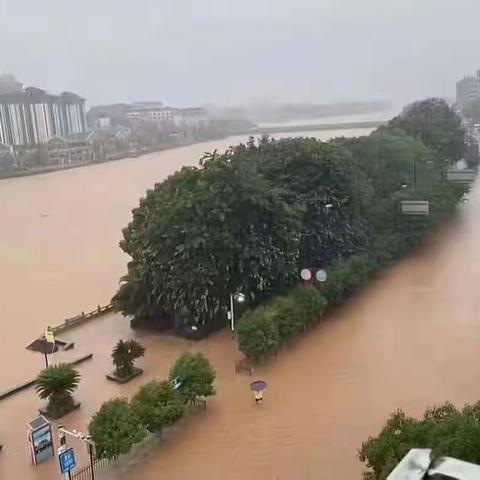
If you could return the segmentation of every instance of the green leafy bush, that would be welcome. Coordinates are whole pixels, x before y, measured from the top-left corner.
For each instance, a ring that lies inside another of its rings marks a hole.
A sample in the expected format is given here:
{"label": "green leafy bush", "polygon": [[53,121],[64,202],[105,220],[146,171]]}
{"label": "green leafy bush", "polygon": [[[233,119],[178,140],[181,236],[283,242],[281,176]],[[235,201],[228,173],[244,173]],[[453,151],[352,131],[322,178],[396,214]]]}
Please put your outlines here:
{"label": "green leafy bush", "polygon": [[308,325],[310,319],[303,308],[301,308],[294,298],[287,296],[277,297],[270,305],[273,317],[272,317],[278,328],[279,335],[281,342],[287,342],[304,331]]}
{"label": "green leafy bush", "polygon": [[110,459],[118,457],[119,455],[128,453],[134,445],[142,440],[147,435],[147,430],[137,413],[133,410],[126,399],[116,398],[103,403],[99,411],[93,417],[88,427],[89,433],[96,447],[96,454],[98,458],[106,458]]}
{"label": "green leafy bush", "polygon": [[166,426],[172,425],[183,416],[185,408],[182,396],[175,390],[168,381],[152,381],[142,387],[132,399],[131,404],[133,410],[138,416],[150,432],[160,432]]}
{"label": "green leafy bush", "polygon": [[310,286],[301,286],[293,289],[287,296],[277,297],[267,306],[260,306],[256,310],[247,312],[241,317],[237,331],[239,349],[251,360],[256,362],[264,360],[277,351],[280,343],[289,341],[306,330],[313,321],[323,315],[327,304],[325,297],[316,289]]}
{"label": "green leafy bush", "polygon": [[378,263],[375,258],[364,254],[352,255],[347,259],[334,262],[328,272],[328,279],[325,294],[330,308],[341,303],[348,299],[354,293],[367,284],[368,279],[378,270]]}
{"label": "green leafy bush", "polygon": [[296,303],[298,308],[303,310],[308,319],[308,323],[312,323],[315,319],[320,317],[324,314],[327,304],[327,302],[323,294],[317,289],[311,286],[299,286],[292,290],[289,295]]}
{"label": "green leafy bush", "polygon": [[261,306],[253,311],[246,311],[240,320],[236,331],[237,335],[239,349],[249,359],[256,362],[264,360],[279,349],[280,338],[278,326],[273,317],[273,311],[271,307],[265,306]]}
{"label": "green leafy bush", "polygon": [[364,472],[364,478],[370,480],[385,480],[393,469],[408,452],[411,448],[432,448],[434,456],[449,456],[473,463],[480,464],[480,402],[473,405],[468,405],[459,410],[449,403],[436,407],[428,409],[421,420],[409,417],[401,409],[392,414],[378,436],[370,438],[364,442],[359,452],[359,459],[367,464],[368,471]]}
{"label": "green leafy bush", "polygon": [[182,395],[186,401],[194,401],[197,396],[210,396],[215,394],[213,384],[216,374],[207,358],[202,353],[186,353],[177,359],[170,371],[169,377],[170,381],[177,380],[180,384],[178,390]]}

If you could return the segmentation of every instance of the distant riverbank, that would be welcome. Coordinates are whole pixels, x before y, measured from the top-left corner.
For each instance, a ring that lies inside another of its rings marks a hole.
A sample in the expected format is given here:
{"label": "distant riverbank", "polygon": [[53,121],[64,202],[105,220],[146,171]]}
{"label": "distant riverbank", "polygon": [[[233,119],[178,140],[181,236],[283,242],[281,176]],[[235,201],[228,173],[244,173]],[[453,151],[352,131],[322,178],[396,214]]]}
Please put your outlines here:
{"label": "distant riverbank", "polygon": [[118,154],[106,160],[94,162],[80,162],[68,164],[64,164],[50,165],[42,167],[37,167],[3,173],[0,172],[0,180],[21,177],[44,174],[54,172],[73,169],[87,166],[94,165],[137,157],[148,154],[162,151],[196,144],[216,140],[223,140],[224,138],[228,138],[229,134],[215,139],[202,139],[188,142],[166,145],[157,148],[144,150],[135,154],[124,152]]}
{"label": "distant riverbank", "polygon": [[359,121],[331,123],[299,124],[290,125],[292,124],[269,126],[259,126],[243,132],[230,133],[227,135],[212,139],[198,139],[194,141],[167,145],[158,148],[146,150],[138,154],[134,155],[126,153],[122,153],[115,156],[104,161],[91,163],[87,162],[83,162],[68,164],[50,165],[46,166],[0,173],[0,180],[12,178],[43,174],[54,172],[62,170],[66,170],[119,160],[135,157],[142,155],[206,142],[218,140],[223,140],[233,135],[238,136],[243,135],[247,136],[252,135],[269,135],[277,133],[285,134],[290,133],[321,131],[374,129],[387,122],[379,120],[372,120],[370,121]]}
{"label": "distant riverbank", "polygon": [[333,130],[371,129],[377,128],[387,122],[382,121],[363,121],[359,122],[334,123],[324,124],[292,125],[264,126],[256,127],[249,132],[252,134],[268,134],[292,132],[324,131]]}

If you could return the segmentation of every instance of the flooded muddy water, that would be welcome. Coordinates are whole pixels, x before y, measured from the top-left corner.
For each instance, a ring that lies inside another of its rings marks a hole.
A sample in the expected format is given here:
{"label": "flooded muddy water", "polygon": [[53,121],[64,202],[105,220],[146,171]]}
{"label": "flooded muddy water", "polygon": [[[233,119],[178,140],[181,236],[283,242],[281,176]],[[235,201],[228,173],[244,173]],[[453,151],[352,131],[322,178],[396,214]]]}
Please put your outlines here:
{"label": "flooded muddy water", "polygon": [[[235,374],[234,363],[240,356],[227,332],[221,332],[202,342],[189,342],[175,337],[139,334],[148,351],[140,363],[146,373],[124,387],[107,382],[104,375],[111,369],[110,352],[117,339],[136,335],[120,315],[110,314],[62,336],[77,343],[74,350],[55,357],[72,359],[93,352],[94,358],[78,367],[83,377],[76,396],[82,403],[81,409],[61,420],[65,426],[85,430],[90,417],[104,400],[113,396],[127,396],[152,377],[165,377],[172,362],[182,351],[200,350],[209,357],[218,373],[216,397],[210,401],[206,412],[192,413],[163,439],[148,443],[133,459],[124,460],[99,477],[110,480],[191,479],[359,479],[362,468],[355,455],[362,441],[379,430],[387,414],[399,407],[418,415],[428,406],[448,400],[460,405],[480,399],[480,323],[477,316],[480,311],[480,192],[477,188],[459,222],[443,233],[436,245],[387,272],[359,296],[254,374],[268,382],[264,405],[254,406],[247,376]],[[108,302],[128,261],[117,246],[123,226],[130,220],[130,212],[146,189],[183,165],[194,165],[203,152],[233,143],[238,139],[228,139],[80,169],[0,182],[0,268],[1,272],[0,323],[2,334],[0,357],[0,390],[36,375],[43,364],[42,356],[26,351],[24,347],[48,325],[58,323],[64,318]],[[60,478],[56,460],[35,468],[28,464],[25,426],[41,404],[31,389],[0,403],[0,442],[5,445],[0,457],[0,479],[17,476],[23,480]],[[83,449],[77,445],[81,463]]]}

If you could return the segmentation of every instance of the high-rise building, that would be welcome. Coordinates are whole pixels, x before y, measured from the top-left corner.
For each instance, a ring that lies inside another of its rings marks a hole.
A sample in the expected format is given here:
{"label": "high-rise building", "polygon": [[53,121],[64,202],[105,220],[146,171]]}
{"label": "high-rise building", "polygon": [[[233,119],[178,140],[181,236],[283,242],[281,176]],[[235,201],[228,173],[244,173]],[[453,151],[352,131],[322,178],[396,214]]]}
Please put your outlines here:
{"label": "high-rise building", "polygon": [[33,87],[25,88],[11,76],[2,76],[0,80],[0,143],[14,147],[31,148],[47,142],[55,136],[67,136],[73,134],[85,133],[87,129],[85,111],[85,100],[76,94],[69,92],[64,92],[59,95],[52,95],[40,89]]}
{"label": "high-rise building", "polygon": [[460,108],[464,108],[471,102],[480,99],[480,70],[477,72],[477,76],[466,76],[461,80],[457,82],[456,88],[456,92],[457,104]]}

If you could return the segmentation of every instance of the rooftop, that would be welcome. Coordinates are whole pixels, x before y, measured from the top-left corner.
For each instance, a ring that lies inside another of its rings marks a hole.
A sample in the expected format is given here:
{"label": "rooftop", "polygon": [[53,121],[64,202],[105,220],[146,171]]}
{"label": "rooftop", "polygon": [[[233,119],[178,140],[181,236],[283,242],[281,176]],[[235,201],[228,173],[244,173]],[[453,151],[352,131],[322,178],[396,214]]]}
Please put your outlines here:
{"label": "rooftop", "polygon": [[13,75],[0,75],[0,103],[44,103],[57,102],[59,101],[66,104],[75,104],[86,101],[85,99],[74,93],[66,91],[63,92],[58,95],[51,94],[42,89],[35,87],[24,87],[22,83],[17,80]]}

